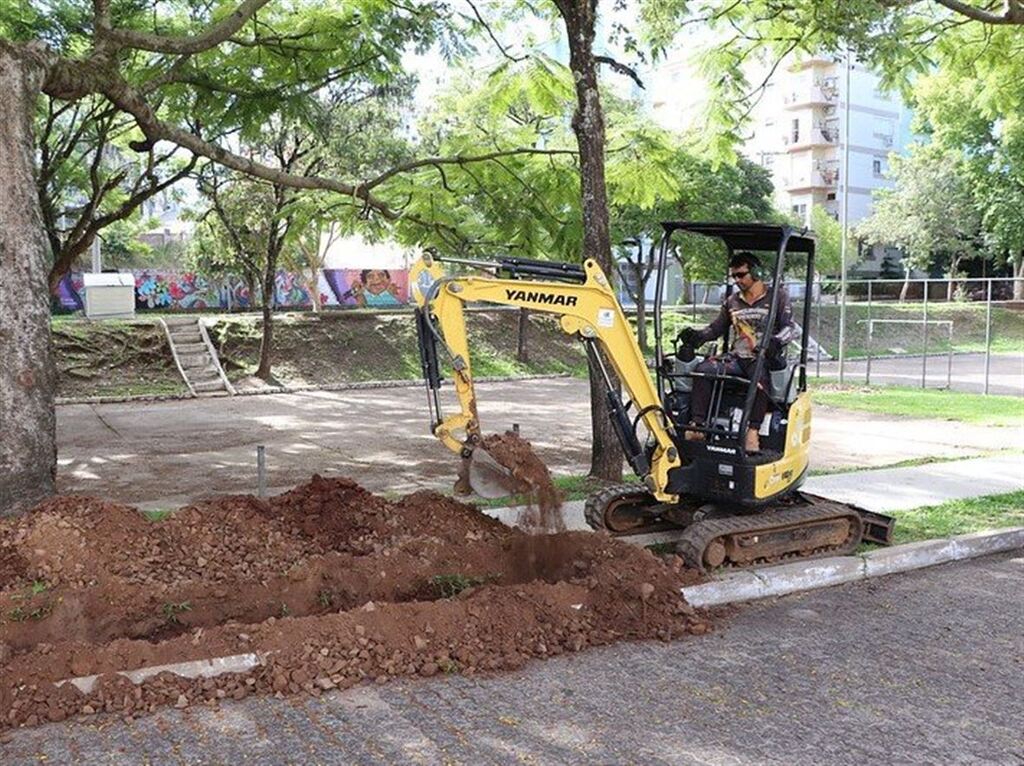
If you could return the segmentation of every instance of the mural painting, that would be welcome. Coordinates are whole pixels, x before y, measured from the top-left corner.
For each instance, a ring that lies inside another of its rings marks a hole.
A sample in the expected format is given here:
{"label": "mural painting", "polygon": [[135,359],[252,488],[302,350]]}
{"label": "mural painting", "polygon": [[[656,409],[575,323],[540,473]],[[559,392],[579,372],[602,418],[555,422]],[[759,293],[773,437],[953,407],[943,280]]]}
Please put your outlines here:
{"label": "mural painting", "polygon": [[136,309],[159,308],[173,310],[188,310],[220,307],[219,291],[205,278],[193,272],[177,272],[149,270],[135,270],[136,296]]}
{"label": "mural painting", "polygon": [[[135,281],[136,311],[155,309],[173,311],[208,309],[234,310],[251,308],[252,304],[247,284],[241,277],[230,275],[218,280],[212,280],[193,272],[146,269],[132,271]],[[379,307],[396,307],[408,304],[408,270],[387,270],[327,269],[320,272],[318,286],[322,306],[340,308]],[[280,308],[311,308],[312,300],[306,278],[296,273],[281,270],[276,274],[275,287],[276,305]],[[55,301],[63,311],[76,311],[85,309],[82,273],[72,272],[64,276],[54,292]]]}
{"label": "mural painting", "polygon": [[326,269],[321,272],[320,290],[325,306],[358,307],[398,307],[409,303],[408,270],[346,269]]}
{"label": "mural painting", "polygon": [[62,277],[53,294],[57,304],[61,310],[70,311],[84,310],[84,294],[83,290],[84,284],[81,274],[77,272],[69,272]]}

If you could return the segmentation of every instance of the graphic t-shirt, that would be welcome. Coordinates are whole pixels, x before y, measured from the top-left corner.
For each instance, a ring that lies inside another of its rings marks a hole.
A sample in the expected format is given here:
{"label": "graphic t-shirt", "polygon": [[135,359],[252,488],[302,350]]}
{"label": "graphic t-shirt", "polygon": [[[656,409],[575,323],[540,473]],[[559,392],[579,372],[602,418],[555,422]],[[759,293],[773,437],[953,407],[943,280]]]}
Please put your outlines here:
{"label": "graphic t-shirt", "polygon": [[[704,343],[722,336],[731,323],[733,329],[733,337],[731,350],[737,357],[750,359],[755,356],[754,350],[765,334],[772,298],[773,288],[769,288],[755,301],[748,303],[743,299],[740,291],[735,291],[726,298],[717,317],[703,330],[698,331],[699,342]],[[780,293],[775,329],[772,335],[780,344],[786,344],[798,335],[798,328],[793,320],[792,304],[786,291],[782,289]]]}

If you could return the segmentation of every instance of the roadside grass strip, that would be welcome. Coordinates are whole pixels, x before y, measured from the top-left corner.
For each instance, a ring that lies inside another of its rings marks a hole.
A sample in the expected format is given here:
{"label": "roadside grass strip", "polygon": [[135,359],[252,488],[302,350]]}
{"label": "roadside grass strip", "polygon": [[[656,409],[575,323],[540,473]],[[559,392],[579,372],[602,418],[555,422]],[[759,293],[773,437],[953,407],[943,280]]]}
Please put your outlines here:
{"label": "roadside grass strip", "polygon": [[833,407],[906,417],[938,419],[997,426],[1024,426],[1024,397],[974,394],[954,391],[892,386],[870,387],[825,384],[812,389],[812,398],[815,403]]}
{"label": "roadside grass strip", "polygon": [[894,531],[894,542],[898,544],[947,537],[993,529],[1024,526],[1024,490],[1009,493],[948,501],[940,504],[891,513],[897,519]]}

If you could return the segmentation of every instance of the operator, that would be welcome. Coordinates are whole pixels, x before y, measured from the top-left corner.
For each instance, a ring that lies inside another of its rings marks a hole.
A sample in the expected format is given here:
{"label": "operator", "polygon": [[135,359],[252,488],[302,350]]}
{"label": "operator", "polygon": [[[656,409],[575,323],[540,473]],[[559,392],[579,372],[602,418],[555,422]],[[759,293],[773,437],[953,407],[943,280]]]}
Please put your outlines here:
{"label": "operator", "polygon": [[[694,348],[725,335],[730,323],[733,328],[732,349],[720,357],[708,357],[695,368],[696,372],[733,375],[749,378],[753,375],[756,359],[756,349],[765,334],[774,289],[766,286],[761,275],[762,266],[758,258],[750,252],[738,252],[729,260],[729,275],[739,289],[726,298],[717,317],[704,329],[684,328],[676,338],[680,345]],[[776,321],[768,341],[766,363],[759,381],[745,439],[747,453],[760,452],[759,432],[768,407],[767,389],[769,370],[783,359],[783,347],[800,333],[793,319],[791,302],[784,288],[779,287],[780,293]],[[711,396],[712,380],[694,376],[690,408],[692,425],[703,427]],[[705,434],[699,431],[686,431],[686,440],[705,440]]]}

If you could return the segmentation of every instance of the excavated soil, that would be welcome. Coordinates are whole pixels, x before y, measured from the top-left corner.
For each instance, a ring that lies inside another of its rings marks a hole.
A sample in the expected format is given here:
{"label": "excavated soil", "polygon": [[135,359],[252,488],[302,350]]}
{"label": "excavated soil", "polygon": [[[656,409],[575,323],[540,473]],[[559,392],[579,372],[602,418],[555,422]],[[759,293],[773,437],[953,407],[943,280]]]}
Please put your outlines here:
{"label": "excavated soil", "polygon": [[[508,528],[470,506],[433,492],[420,492],[392,501],[373,495],[349,479],[313,477],[310,482],[269,500],[236,495],[186,507],[157,522],[149,520],[133,508],[83,496],[61,496],[45,502],[24,517],[0,521],[0,729],[105,712],[134,717],[167,704],[184,707],[255,694],[308,694],[401,676],[488,672],[519,667],[530,658],[550,656],[625,639],[669,639],[709,630],[709,623],[680,600],[679,588],[698,579],[675,558],[666,559],[599,533],[532,534]],[[136,685],[113,671],[245,653],[258,653],[263,663],[249,672],[193,681],[164,672]],[[60,680],[97,674],[101,677],[88,695]]]}

